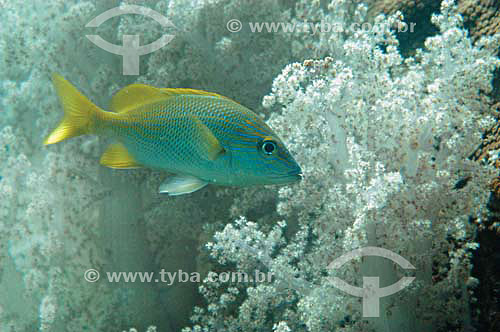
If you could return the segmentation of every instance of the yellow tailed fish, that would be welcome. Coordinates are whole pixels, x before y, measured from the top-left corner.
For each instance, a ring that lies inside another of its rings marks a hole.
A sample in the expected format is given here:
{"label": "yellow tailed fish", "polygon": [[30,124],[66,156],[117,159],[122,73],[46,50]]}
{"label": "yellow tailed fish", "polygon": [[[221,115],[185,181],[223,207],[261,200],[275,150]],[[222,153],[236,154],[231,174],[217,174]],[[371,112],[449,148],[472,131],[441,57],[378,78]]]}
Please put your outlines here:
{"label": "yellow tailed fish", "polygon": [[117,141],[110,145],[102,156],[100,162],[107,167],[123,169],[145,167],[163,170],[177,174],[160,185],[159,192],[174,195],[191,193],[209,184],[240,186],[292,183],[303,178],[301,169],[279,138],[254,112],[230,99],[214,93],[191,89],[157,88],[142,84],[132,84],[122,89],[113,96],[111,103],[111,112],[105,111],[95,105],[59,74],[53,74],[53,82],[64,111],[64,116],[57,128],[53,130],[45,140],[45,145],[56,143],[69,138],[86,134],[108,135]]}

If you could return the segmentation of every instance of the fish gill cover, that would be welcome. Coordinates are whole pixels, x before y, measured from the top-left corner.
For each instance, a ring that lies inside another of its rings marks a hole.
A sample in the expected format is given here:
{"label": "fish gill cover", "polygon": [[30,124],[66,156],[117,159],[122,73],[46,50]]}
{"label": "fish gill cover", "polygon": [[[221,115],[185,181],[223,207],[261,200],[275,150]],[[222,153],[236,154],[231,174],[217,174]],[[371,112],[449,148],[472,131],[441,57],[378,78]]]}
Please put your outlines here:
{"label": "fish gill cover", "polygon": [[[484,323],[474,307],[479,280],[471,274],[471,259],[477,247],[476,232],[487,223],[490,181],[498,174],[490,165],[468,159],[481,142],[483,133],[494,125],[496,115],[491,108],[492,76],[500,62],[497,56],[499,36],[470,40],[454,1],[445,0],[431,18],[437,34],[426,37],[423,50],[401,50],[394,28],[409,27],[399,12],[386,17],[370,14],[368,6],[358,1],[335,0],[327,2],[269,0],[257,3],[243,0],[180,1],[0,1],[0,326],[0,331],[243,331],[469,331]],[[190,195],[164,198],[156,190],[167,174],[153,170],[110,170],[97,163],[108,140],[85,135],[47,148],[41,143],[60,118],[60,107],[49,78],[55,72],[61,73],[102,108],[107,108],[111,96],[130,83],[142,83],[159,87],[204,89],[229,97],[263,115],[302,167],[305,179],[293,185],[244,188],[207,187]],[[175,35],[166,46],[139,58],[139,75],[123,75],[122,56],[106,52],[85,36],[98,35],[117,46],[130,34],[139,34],[142,45],[153,42],[166,33]],[[383,288],[407,276],[415,279],[397,294],[380,298],[378,317],[365,317],[362,298],[341,291],[332,280],[341,280],[359,288],[368,276],[379,276]],[[164,270],[194,276],[189,282],[111,282],[111,272],[147,272]],[[167,29],[149,17],[131,14],[114,17],[97,27],[85,27],[92,19],[112,8],[139,5],[160,13],[174,25]],[[335,265],[347,253],[371,247],[384,248],[405,259],[415,269],[406,269],[380,257],[366,257]],[[257,270],[273,276],[263,282],[212,281],[209,272],[253,273]],[[282,22],[301,28],[260,29],[253,29],[258,22]],[[333,29],[365,23],[370,29]],[[498,153],[494,148],[487,154],[494,160]]]}

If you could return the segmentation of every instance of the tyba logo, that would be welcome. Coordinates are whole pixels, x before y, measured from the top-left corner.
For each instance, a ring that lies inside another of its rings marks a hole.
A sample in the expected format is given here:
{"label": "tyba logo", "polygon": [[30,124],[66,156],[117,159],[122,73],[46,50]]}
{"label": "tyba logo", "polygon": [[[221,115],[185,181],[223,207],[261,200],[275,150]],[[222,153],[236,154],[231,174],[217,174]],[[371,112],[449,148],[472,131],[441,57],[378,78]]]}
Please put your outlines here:
{"label": "tyba logo", "polygon": [[[397,293],[412,283],[415,277],[403,277],[395,283],[389,286],[382,288],[379,287],[379,277],[363,277],[363,286],[362,288],[351,285],[336,277],[331,277],[330,280],[335,287],[351,295],[362,298],[363,312],[363,317],[379,317],[379,299]],[[356,258],[366,256],[376,256],[386,258],[392,260],[404,269],[414,269],[416,268],[403,257],[387,249],[376,247],[365,247],[354,250],[343,255],[336,259],[328,265],[328,269],[338,269],[347,262]]]}
{"label": "tyba logo", "polygon": [[[123,34],[123,45],[112,44],[97,35],[85,35],[91,42],[108,52],[123,56],[123,75],[139,75],[139,56],[151,53],[167,45],[174,37],[174,35],[165,34],[155,41],[146,45],[140,46],[140,42],[139,35],[133,35]],[[113,17],[128,14],[135,14],[147,16],[153,19],[165,28],[169,27],[176,28],[167,18],[155,11],[149,8],[135,5],[124,5],[110,9],[96,17],[86,24],[86,27],[98,27],[104,22]]]}

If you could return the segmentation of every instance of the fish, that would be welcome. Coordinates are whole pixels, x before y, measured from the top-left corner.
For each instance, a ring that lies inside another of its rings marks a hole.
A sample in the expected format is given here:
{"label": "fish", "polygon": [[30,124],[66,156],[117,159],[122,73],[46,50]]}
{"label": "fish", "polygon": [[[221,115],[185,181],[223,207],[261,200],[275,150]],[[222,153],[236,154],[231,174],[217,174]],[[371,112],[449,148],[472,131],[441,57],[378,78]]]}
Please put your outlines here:
{"label": "fish", "polygon": [[112,141],[100,158],[100,163],[107,167],[118,169],[150,168],[173,173],[159,187],[159,192],[173,196],[192,193],[210,184],[214,185],[243,187],[256,185],[289,184],[300,181],[303,177],[301,169],[282,141],[270,127],[254,112],[233,100],[216,93],[186,88],[159,88],[143,84],[130,84],[112,95],[109,112],[95,105],[74,86],[56,72],[51,78],[64,112],[63,118],[58,125],[44,140],[45,145],[57,143],[70,138],[88,134],[110,137]]}

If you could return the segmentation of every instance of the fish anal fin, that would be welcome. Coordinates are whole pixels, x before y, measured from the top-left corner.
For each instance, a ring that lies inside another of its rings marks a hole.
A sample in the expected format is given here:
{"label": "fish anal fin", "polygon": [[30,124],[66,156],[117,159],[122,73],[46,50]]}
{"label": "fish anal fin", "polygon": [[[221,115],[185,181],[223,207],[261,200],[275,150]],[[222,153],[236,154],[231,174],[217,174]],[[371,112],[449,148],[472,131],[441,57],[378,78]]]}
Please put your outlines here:
{"label": "fish anal fin", "polygon": [[100,162],[103,165],[112,168],[123,169],[140,168],[142,167],[130,154],[124,145],[120,143],[116,143],[110,145],[101,157]]}
{"label": "fish anal fin", "polygon": [[159,189],[159,193],[166,193],[171,196],[175,196],[184,194],[188,194],[198,190],[206,186],[208,183],[196,177],[188,175],[175,175],[175,176],[168,178],[160,185]]}

